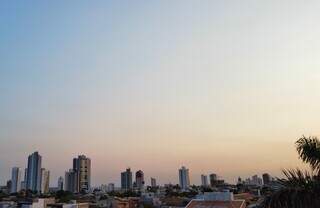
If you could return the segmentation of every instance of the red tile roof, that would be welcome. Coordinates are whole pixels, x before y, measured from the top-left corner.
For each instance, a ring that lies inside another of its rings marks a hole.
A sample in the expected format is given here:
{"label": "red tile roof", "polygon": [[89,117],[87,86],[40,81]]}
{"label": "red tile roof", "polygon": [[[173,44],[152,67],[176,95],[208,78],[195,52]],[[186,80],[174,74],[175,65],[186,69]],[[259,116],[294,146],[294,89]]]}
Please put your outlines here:
{"label": "red tile roof", "polygon": [[245,208],[246,206],[246,204],[244,200],[223,201],[209,201],[197,200],[193,200],[185,207],[188,208]]}

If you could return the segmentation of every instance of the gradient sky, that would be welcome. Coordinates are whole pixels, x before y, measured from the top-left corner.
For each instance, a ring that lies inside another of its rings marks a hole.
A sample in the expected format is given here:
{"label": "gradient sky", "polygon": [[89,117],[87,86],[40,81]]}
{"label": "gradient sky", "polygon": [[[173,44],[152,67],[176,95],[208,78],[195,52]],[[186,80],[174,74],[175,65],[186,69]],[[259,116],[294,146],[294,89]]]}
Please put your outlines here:
{"label": "gradient sky", "polygon": [[43,157],[43,166],[51,171],[51,185],[56,185],[57,178],[71,167],[73,157],[83,153],[92,159],[92,185],[120,181],[120,172],[129,166],[134,170],[143,169],[148,185],[151,175],[161,183],[178,183],[178,168],[184,164],[190,169],[191,183],[200,183],[200,174],[214,172],[233,183],[238,175],[243,177],[266,172],[279,176],[282,168],[301,166],[294,148],[294,143],[300,136],[319,135],[320,81],[320,1],[272,0],[222,0],[200,0],[91,1],[1,0],[0,6],[0,185],[9,179],[12,166],[25,167],[28,154],[38,150]]}

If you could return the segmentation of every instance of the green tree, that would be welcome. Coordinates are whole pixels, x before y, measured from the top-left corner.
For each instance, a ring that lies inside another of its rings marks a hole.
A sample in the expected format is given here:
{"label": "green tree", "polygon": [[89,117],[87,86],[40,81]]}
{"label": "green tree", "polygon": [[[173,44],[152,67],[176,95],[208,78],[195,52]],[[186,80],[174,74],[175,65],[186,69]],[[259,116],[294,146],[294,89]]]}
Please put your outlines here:
{"label": "green tree", "polygon": [[296,143],[296,148],[300,159],[304,162],[310,165],[311,171],[305,171],[298,169],[283,170],[285,177],[284,179],[278,179],[279,188],[266,197],[262,205],[263,208],[320,208],[320,140],[316,137],[308,137],[302,136]]}
{"label": "green tree", "polygon": [[56,192],[56,196],[54,197],[59,201],[57,202],[63,203],[67,203],[76,198],[74,197],[73,193],[66,191],[60,190]]}

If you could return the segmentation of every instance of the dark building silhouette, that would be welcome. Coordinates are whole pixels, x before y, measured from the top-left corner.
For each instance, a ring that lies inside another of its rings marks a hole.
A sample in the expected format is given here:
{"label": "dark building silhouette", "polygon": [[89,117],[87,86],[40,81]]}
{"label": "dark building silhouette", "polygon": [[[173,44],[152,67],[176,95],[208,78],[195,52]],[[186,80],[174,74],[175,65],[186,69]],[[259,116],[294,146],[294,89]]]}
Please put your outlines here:
{"label": "dark building silhouette", "polygon": [[263,184],[266,185],[270,184],[271,180],[271,176],[267,173],[264,173],[262,176],[263,180]]}
{"label": "dark building silhouette", "polygon": [[121,173],[121,188],[124,190],[131,190],[133,188],[132,179],[132,173],[129,167],[128,169],[127,167],[126,171]]}

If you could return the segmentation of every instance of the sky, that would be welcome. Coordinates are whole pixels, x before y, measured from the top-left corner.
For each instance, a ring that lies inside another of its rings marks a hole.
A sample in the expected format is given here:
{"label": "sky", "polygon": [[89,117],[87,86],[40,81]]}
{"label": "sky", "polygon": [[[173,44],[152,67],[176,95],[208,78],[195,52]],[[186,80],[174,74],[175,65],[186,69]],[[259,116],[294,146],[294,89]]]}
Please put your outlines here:
{"label": "sky", "polygon": [[72,166],[72,158],[82,153],[92,159],[92,186],[112,182],[119,186],[121,171],[128,167],[135,171],[141,169],[145,172],[145,179],[148,185],[152,176],[161,184],[178,182],[178,168],[184,165],[190,169],[191,184],[200,184],[200,174],[216,173],[232,184],[238,176],[245,177],[266,172],[279,177],[283,168],[306,167],[299,161],[294,142],[303,135],[319,136],[320,76],[320,2],[296,0],[242,0],[200,0],[154,0],[90,1],[74,0],[66,1],[32,0],[26,1],[2,0],[0,7],[0,184],[5,184],[10,177],[12,166],[26,167],[27,156],[36,150],[43,156],[43,166],[51,171],[50,185],[56,186],[58,177]]}

